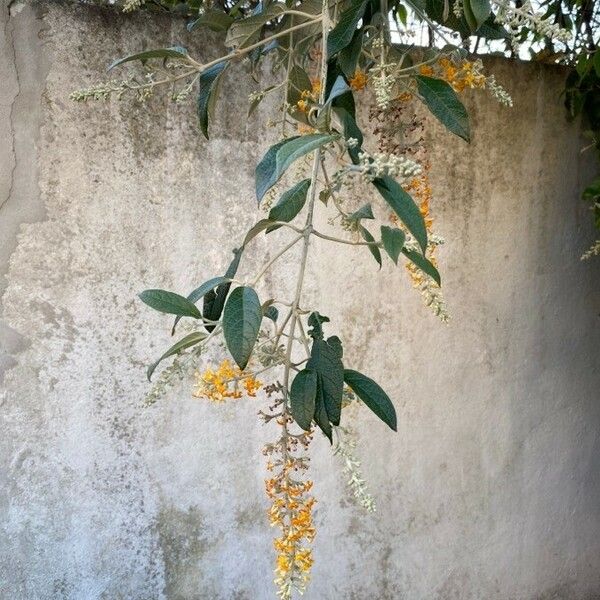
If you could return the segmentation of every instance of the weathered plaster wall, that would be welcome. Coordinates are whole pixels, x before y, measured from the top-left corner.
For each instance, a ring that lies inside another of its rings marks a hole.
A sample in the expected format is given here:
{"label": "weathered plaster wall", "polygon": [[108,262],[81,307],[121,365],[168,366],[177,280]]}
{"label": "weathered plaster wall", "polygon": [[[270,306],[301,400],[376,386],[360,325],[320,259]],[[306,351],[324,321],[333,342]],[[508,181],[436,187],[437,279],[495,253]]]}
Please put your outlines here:
{"label": "weathered plaster wall", "polygon": [[[140,407],[146,388],[143,365],[169,343],[166,322],[135,301],[136,291],[153,286],[184,290],[221,271],[236,240],[256,218],[251,169],[270,141],[243,120],[248,87],[243,76],[228,79],[222,118],[209,145],[197,137],[191,109],[153,100],[144,111],[128,102],[82,106],[69,102],[69,91],[96,81],[111,58],[155,43],[190,42],[180,24],[144,15],[123,17],[109,11],[51,3],[24,5],[18,0],[3,6],[0,64],[0,268],[3,305],[0,401],[2,418],[0,508],[0,597],[10,599],[271,599],[271,534],[264,517],[261,445],[272,433],[255,419],[261,400],[219,406],[191,399],[186,383],[153,409]],[[578,257],[593,238],[589,213],[577,196],[593,167],[580,156],[577,126],[566,123],[560,102],[561,70],[495,61],[492,67],[515,98],[514,110],[501,109],[483,94],[469,98],[475,136],[469,148],[434,127],[432,158],[437,228],[448,239],[440,255],[453,321],[446,328],[424,309],[401,268],[375,271],[369,253],[315,244],[306,301],[331,317],[355,368],[368,370],[395,398],[400,430],[394,435],[367,412],[359,413],[360,453],[380,510],[367,517],[353,504],[325,442],[314,442],[318,534],[314,580],[305,598],[547,600],[600,598],[599,263],[580,263]],[[285,273],[269,281],[262,294],[290,286],[295,264],[291,259]],[[252,272],[268,250],[259,242],[245,269]],[[215,55],[214,45],[200,39],[200,54]]]}

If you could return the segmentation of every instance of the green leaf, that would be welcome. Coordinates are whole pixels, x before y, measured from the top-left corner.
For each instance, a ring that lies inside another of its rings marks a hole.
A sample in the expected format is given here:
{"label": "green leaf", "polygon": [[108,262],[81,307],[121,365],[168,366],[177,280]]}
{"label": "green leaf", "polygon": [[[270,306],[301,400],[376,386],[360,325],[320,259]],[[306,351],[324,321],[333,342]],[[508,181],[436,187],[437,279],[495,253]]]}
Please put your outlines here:
{"label": "green leaf", "polygon": [[289,72],[288,83],[287,100],[290,105],[295,105],[298,101],[302,99],[301,93],[304,91],[312,91],[312,84],[308,75],[304,69],[297,65],[293,65]]}
{"label": "green leaf", "polygon": [[418,207],[410,195],[402,189],[400,185],[391,177],[387,176],[375,179],[373,183],[379,192],[417,241],[424,253],[427,247],[427,231],[423,217]]}
{"label": "green leaf", "polygon": [[393,430],[397,432],[397,419],[395,409],[390,399],[380,386],[376,382],[364,375],[354,370],[344,369],[344,381],[363,402],[382,420]]}
{"label": "green leaf", "polygon": [[327,42],[327,55],[331,57],[345,48],[351,42],[357,27],[358,23],[363,16],[367,5],[366,0],[354,0],[350,6],[341,15],[337,24],[329,34]]}
{"label": "green leaf", "polygon": [[180,46],[175,46],[173,47],[150,50],[130,55],[114,61],[108,68],[108,72],[116,67],[128,62],[139,60],[143,63],[150,59],[157,58],[161,58],[166,59],[170,58],[177,59],[188,59],[188,53],[186,49]]}
{"label": "green leaf", "polygon": [[353,77],[357,69],[361,51],[362,50],[363,34],[363,30],[359,30],[354,33],[350,44],[340,51],[338,58],[338,60],[340,67],[347,78]]}
{"label": "green leaf", "polygon": [[186,298],[178,294],[164,290],[158,289],[150,289],[142,292],[138,295],[141,300],[149,306],[160,312],[182,316],[192,317],[198,319],[202,317],[201,313],[195,305]]}
{"label": "green leaf", "polygon": [[439,272],[431,262],[423,255],[413,250],[402,249],[402,253],[420,269],[425,273],[433,278],[436,283],[441,287],[441,278]]}
{"label": "green leaf", "polygon": [[147,377],[149,382],[157,366],[165,359],[175,354],[177,354],[182,350],[195,345],[204,339],[205,339],[206,335],[200,332],[194,332],[187,335],[172,346],[156,361],[150,365],[147,370]]}
{"label": "green leaf", "polygon": [[230,15],[220,10],[211,9],[204,13],[197,19],[187,25],[188,32],[200,27],[207,27],[211,30],[217,32],[227,31],[235,19]]}
{"label": "green leaf", "polygon": [[421,76],[416,76],[419,93],[432,114],[453,133],[464,139],[468,142],[470,141],[470,129],[467,111],[459,99],[456,93],[449,84],[442,80],[419,75]]}
{"label": "green leaf", "polygon": [[316,423],[332,444],[332,430],[325,406],[321,382],[318,379],[317,384],[317,392],[315,400],[315,410],[314,419]]}
{"label": "green leaf", "polygon": [[[187,298],[190,302],[194,303],[203,297],[217,286],[230,280],[224,277],[215,277],[205,282],[188,294]],[[171,335],[174,335],[177,324],[181,318],[179,315],[175,320],[171,333]]]}
{"label": "green leaf", "polygon": [[205,137],[209,140],[208,129],[210,120],[212,120],[217,97],[220,79],[229,62],[223,61],[204,71],[199,78],[199,89],[197,105],[197,109],[201,130]]}
{"label": "green leaf", "polygon": [[382,260],[381,253],[373,237],[369,231],[363,226],[360,224],[358,229],[361,235],[365,241],[369,243],[368,248],[371,253],[381,268],[382,264]]}
{"label": "green leaf", "polygon": [[381,227],[381,235],[383,246],[386,251],[395,264],[397,265],[399,256],[405,242],[405,235],[403,231],[396,227],[382,226]]}
{"label": "green leaf", "polygon": [[279,315],[279,313],[278,309],[274,306],[270,305],[266,307],[263,305],[262,309],[263,311],[263,316],[271,320],[275,323],[276,323]]}
{"label": "green leaf", "polygon": [[[276,221],[291,222],[300,212],[305,205],[308,190],[311,182],[310,177],[301,181],[282,194],[277,204],[269,211],[269,220]],[[280,225],[274,225],[267,230],[268,233],[280,227]]]}
{"label": "green leaf", "polygon": [[262,318],[262,311],[260,301],[254,289],[246,286],[241,286],[234,289],[227,300],[223,313],[223,331],[227,346],[233,358],[241,370],[245,369],[257,339]]}
{"label": "green leaf", "polygon": [[343,129],[343,135],[346,140],[353,138],[357,140],[358,144],[352,148],[348,148],[348,153],[354,164],[359,164],[359,155],[363,141],[363,135],[354,118],[346,108],[334,106],[332,110],[339,119]]}
{"label": "green leaf", "polygon": [[[212,290],[205,294],[203,305],[203,314],[204,318],[213,321],[218,321],[221,316],[225,302],[231,286],[231,281],[226,281],[217,287],[216,292]],[[225,279],[232,279],[235,275],[240,262],[244,247],[233,250],[234,257],[224,275]],[[210,331],[214,330],[215,325],[205,324],[205,330]]]}
{"label": "green leaf", "polygon": [[310,430],[311,425],[315,411],[315,405],[317,390],[317,374],[305,368],[296,375],[291,385],[290,392],[290,400],[291,412],[294,419],[299,426],[306,431]]}
{"label": "green leaf", "polygon": [[322,394],[324,405],[329,421],[335,425],[339,425],[341,414],[341,407],[343,392],[343,385],[344,369],[340,356],[341,344],[338,337],[331,340],[314,339],[311,350],[311,357],[307,363],[306,368],[316,373]]}
{"label": "green leaf", "polygon": [[405,5],[400,3],[397,8],[397,16],[401,23],[406,27],[407,25],[407,16],[408,18],[407,10]]}
{"label": "green leaf", "polygon": [[258,41],[262,27],[272,20],[282,15],[286,10],[285,4],[279,3],[274,3],[261,12],[236,21],[229,27],[225,41],[226,45],[233,48],[238,49]]}
{"label": "green leaf", "polygon": [[271,226],[272,221],[269,217],[268,219],[262,219],[257,222],[247,233],[244,239],[242,247],[245,248],[249,242],[253,239],[263,231]]}
{"label": "green leaf", "polygon": [[360,208],[356,211],[352,213],[347,218],[352,221],[359,221],[362,219],[375,219],[372,210],[371,203],[367,203]]}
{"label": "green leaf", "polygon": [[255,169],[256,194],[259,204],[266,192],[278,181],[289,166],[296,160],[322,146],[337,139],[337,135],[317,133],[301,136],[291,137],[276,144],[269,149]]}
{"label": "green leaf", "polygon": [[465,17],[469,26],[473,32],[477,31],[487,20],[491,13],[491,6],[489,0],[463,0],[463,8]]}

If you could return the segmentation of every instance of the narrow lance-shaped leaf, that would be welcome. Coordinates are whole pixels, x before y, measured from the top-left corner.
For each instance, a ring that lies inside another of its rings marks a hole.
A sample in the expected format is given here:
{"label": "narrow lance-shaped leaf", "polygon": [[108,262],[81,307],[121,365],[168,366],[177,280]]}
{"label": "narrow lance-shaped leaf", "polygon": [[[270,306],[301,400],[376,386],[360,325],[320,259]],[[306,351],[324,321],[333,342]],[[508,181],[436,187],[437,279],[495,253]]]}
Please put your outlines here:
{"label": "narrow lance-shaped leaf", "polygon": [[262,318],[262,310],[260,301],[254,289],[246,286],[241,286],[234,289],[227,300],[223,314],[223,330],[226,343],[229,350],[236,363],[243,371],[246,367],[257,339]]}
{"label": "narrow lance-shaped leaf", "polygon": [[272,219],[268,218],[259,220],[246,234],[243,243],[242,247],[245,248],[249,242],[262,232],[270,227],[272,223]]}
{"label": "narrow lance-shaped leaf", "polygon": [[229,27],[225,42],[226,45],[233,48],[242,48],[255,42],[259,39],[261,29],[268,22],[280,16],[285,12],[286,8],[285,4],[281,3],[274,3],[261,12],[236,21]]}
{"label": "narrow lance-shaped leaf", "polygon": [[362,48],[363,33],[362,29],[354,32],[351,42],[339,53],[338,61],[343,72],[347,78],[353,77],[358,67],[358,62]]}
{"label": "narrow lance-shaped leaf", "polygon": [[182,316],[192,317],[198,319],[202,317],[201,313],[195,305],[186,298],[178,294],[164,290],[158,289],[150,289],[142,292],[138,295],[143,302],[152,308],[160,312]]}
{"label": "narrow lance-shaped leaf", "polygon": [[291,385],[290,392],[290,400],[291,412],[294,419],[299,426],[306,431],[310,430],[315,410],[315,405],[317,390],[317,376],[315,372],[305,369],[296,375]]}
{"label": "narrow lance-shaped leaf", "polygon": [[116,67],[128,62],[139,60],[143,63],[150,59],[159,58],[168,59],[168,58],[184,60],[188,59],[188,53],[186,49],[180,46],[174,46],[174,47],[155,49],[133,54],[119,59],[115,61],[108,67],[108,72]]}
{"label": "narrow lance-shaped leaf", "polygon": [[201,131],[206,138],[209,139],[208,131],[209,123],[213,116],[214,108],[218,94],[219,83],[222,74],[229,63],[225,61],[223,61],[206,70],[200,75],[199,82],[199,89],[197,105],[197,109]]}
{"label": "narrow lance-shaped leaf", "polygon": [[352,39],[359,21],[363,17],[367,3],[365,0],[354,0],[350,6],[341,15],[337,24],[329,34],[327,42],[327,55],[331,57],[342,50],[349,45]]}
{"label": "narrow lance-shaped leaf", "polygon": [[403,248],[402,253],[421,270],[428,275],[432,277],[437,284],[441,286],[441,278],[439,273],[435,266],[423,255],[416,251]]}
{"label": "narrow lance-shaped leaf", "polygon": [[423,76],[416,76],[419,94],[432,114],[453,133],[464,139],[468,142],[470,141],[470,129],[468,115],[464,106],[459,99],[456,93],[448,83],[440,79]]}
{"label": "narrow lance-shaped leaf", "polygon": [[395,409],[390,399],[381,387],[374,381],[368,377],[354,370],[344,369],[344,381],[363,402],[382,420],[393,430],[397,431],[397,419]]}
{"label": "narrow lance-shaped leaf", "polygon": [[381,225],[381,234],[383,246],[386,251],[395,264],[397,265],[399,256],[405,242],[405,235],[403,231],[396,227],[392,227]]}
{"label": "narrow lance-shaped leaf", "polygon": [[[269,219],[275,221],[290,222],[298,215],[304,206],[311,180],[307,178],[301,181],[285,192],[284,192],[276,205],[269,211]],[[268,233],[280,227],[278,224],[267,228]]]}
{"label": "narrow lance-shaped leaf", "polygon": [[193,21],[187,25],[188,32],[203,26],[208,28],[215,32],[226,31],[235,19],[230,15],[220,10],[211,9],[202,14],[199,18]]}
{"label": "narrow lance-shaped leaf", "polygon": [[418,207],[410,195],[402,189],[400,185],[391,177],[387,176],[375,179],[373,183],[379,192],[417,241],[424,252],[427,246],[427,232],[423,216]]}
{"label": "narrow lance-shaped leaf", "polygon": [[150,365],[147,370],[147,377],[149,382],[157,366],[165,359],[173,355],[180,353],[182,350],[196,345],[206,337],[206,335],[200,332],[192,332],[177,342],[172,346],[156,361]]}
{"label": "narrow lance-shaped leaf", "polygon": [[332,444],[332,429],[325,406],[322,386],[320,380],[317,383],[317,392],[315,402],[315,410],[314,419],[316,423]]}
{"label": "narrow lance-shaped leaf", "polygon": [[258,202],[262,201],[263,196],[281,177],[286,170],[294,161],[324,145],[337,139],[337,135],[317,133],[289,138],[271,147],[257,166],[255,171],[256,193]]}
{"label": "narrow lance-shaped leaf", "polygon": [[381,253],[373,237],[369,231],[363,226],[359,224],[359,231],[364,240],[369,243],[368,248],[381,269],[382,264],[382,260]]}

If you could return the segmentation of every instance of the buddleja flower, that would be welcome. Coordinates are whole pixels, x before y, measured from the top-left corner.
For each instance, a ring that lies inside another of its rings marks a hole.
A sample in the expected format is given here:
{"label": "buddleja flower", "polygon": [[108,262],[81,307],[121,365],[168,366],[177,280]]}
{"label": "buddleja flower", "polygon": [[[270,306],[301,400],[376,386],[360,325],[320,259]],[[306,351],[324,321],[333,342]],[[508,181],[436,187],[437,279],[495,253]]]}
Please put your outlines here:
{"label": "buddleja flower", "polygon": [[359,69],[357,69],[354,74],[349,80],[349,84],[352,90],[356,91],[360,91],[365,88],[368,82],[368,78],[365,72]]}
{"label": "buddleja flower", "polygon": [[[271,475],[265,482],[266,493],[271,502],[268,515],[271,526],[279,528],[280,532],[273,542],[277,554],[274,571],[275,576],[274,581],[278,588],[278,596],[283,600],[289,600],[294,590],[300,593],[304,591],[309,580],[310,572],[313,562],[312,551],[309,546],[316,534],[312,516],[313,507],[316,501],[309,493],[313,486],[313,481],[304,479],[303,472],[308,469],[309,459],[306,452],[313,436],[312,432],[291,433],[290,428],[293,421],[289,414],[285,400],[280,395],[269,408],[269,412],[258,412],[265,422],[275,421],[280,427],[280,436],[276,441],[265,445],[262,453],[268,457],[267,468]],[[283,389],[279,383],[265,388],[269,397],[276,393],[281,393]]]}
{"label": "buddleja flower", "polygon": [[232,365],[229,360],[225,359],[215,371],[209,368],[202,373],[195,372],[196,384],[193,394],[196,397],[203,397],[215,402],[222,402],[228,399],[238,399],[242,397],[243,393],[250,397],[255,397],[257,392],[263,384],[250,373],[243,372],[237,367]]}

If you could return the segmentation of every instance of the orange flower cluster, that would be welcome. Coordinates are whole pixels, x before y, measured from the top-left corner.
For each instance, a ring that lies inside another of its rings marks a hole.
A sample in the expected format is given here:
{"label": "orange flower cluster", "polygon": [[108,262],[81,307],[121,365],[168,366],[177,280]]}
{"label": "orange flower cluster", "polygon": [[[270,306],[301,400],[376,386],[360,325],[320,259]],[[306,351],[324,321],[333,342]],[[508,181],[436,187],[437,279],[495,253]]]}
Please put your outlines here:
{"label": "orange flower cluster", "polygon": [[[224,359],[216,371],[209,368],[203,373],[195,372],[196,383],[193,396],[200,398],[202,397],[207,398],[214,402],[223,402],[227,399],[238,399],[242,397],[243,393],[250,397],[255,397],[257,392],[263,384],[250,373],[246,373],[240,370],[237,366],[233,366],[228,359]],[[243,386],[243,391],[239,387]]]}
{"label": "orange flower cluster", "polygon": [[[406,191],[410,194],[417,203],[424,220],[428,235],[432,235],[432,227],[433,221],[430,212],[432,197],[432,191],[428,175],[429,165],[424,164],[422,173],[418,176],[410,180],[405,186]],[[425,274],[411,262],[407,262],[406,267],[409,272],[415,286],[418,286],[423,283]],[[437,267],[435,257],[435,246],[428,247],[428,259]]]}
{"label": "orange flower cluster", "polygon": [[292,588],[302,591],[308,582],[310,570],[313,563],[312,550],[304,544],[314,539],[316,532],[312,518],[312,510],[316,500],[311,496],[307,495],[313,485],[312,481],[295,481],[291,476],[296,467],[293,460],[287,460],[277,475],[265,481],[266,493],[272,502],[268,515],[271,525],[281,528],[281,535],[274,539],[274,547],[277,553],[274,581],[279,588],[279,594],[281,598],[291,597]]}
{"label": "orange flower cluster", "polygon": [[[269,409],[269,413],[259,413],[265,422],[275,421],[281,427],[281,434],[277,441],[265,445],[263,454],[268,457],[267,468],[271,475],[265,482],[266,494],[271,502],[268,515],[271,526],[276,527],[280,530],[280,535],[274,539],[274,547],[277,553],[274,571],[275,576],[274,581],[278,589],[277,593],[281,600],[290,600],[294,591],[302,593],[308,583],[313,560],[310,545],[316,534],[312,516],[313,507],[316,501],[310,494],[314,482],[302,478],[302,473],[308,469],[309,459],[305,453],[312,439],[312,432],[303,432],[295,434],[289,430],[293,422],[290,416],[283,397],[279,397]],[[275,393],[282,393],[282,387],[278,384],[264,388],[270,398]]]}
{"label": "orange flower cluster", "polygon": [[307,113],[309,110],[311,102],[315,102],[318,100],[321,90],[321,84],[320,80],[316,79],[311,79],[311,90],[306,89],[301,91],[301,99],[296,102],[296,107],[300,112]]}
{"label": "orange flower cluster", "polygon": [[446,81],[458,92],[462,92],[466,89],[484,88],[486,83],[486,76],[481,72],[483,67],[481,61],[470,61],[464,60],[458,65],[453,62],[449,59],[444,57],[439,59],[435,67],[430,65],[424,65],[419,68],[420,74],[433,77],[437,77]]}
{"label": "orange flower cluster", "polygon": [[352,78],[349,79],[349,84],[352,90],[357,91],[361,91],[366,87],[368,82],[368,78],[365,72],[359,69],[357,69],[354,74]]}

